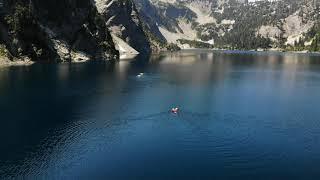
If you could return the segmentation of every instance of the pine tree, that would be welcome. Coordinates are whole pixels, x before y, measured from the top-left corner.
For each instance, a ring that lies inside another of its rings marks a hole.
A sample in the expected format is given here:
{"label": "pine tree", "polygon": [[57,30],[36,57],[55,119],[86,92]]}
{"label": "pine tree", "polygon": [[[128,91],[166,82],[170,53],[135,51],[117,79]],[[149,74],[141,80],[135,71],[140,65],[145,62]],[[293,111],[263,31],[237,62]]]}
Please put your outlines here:
{"label": "pine tree", "polygon": [[319,48],[320,41],[319,34],[317,34],[314,39],[311,45],[311,51],[320,51],[320,46]]}

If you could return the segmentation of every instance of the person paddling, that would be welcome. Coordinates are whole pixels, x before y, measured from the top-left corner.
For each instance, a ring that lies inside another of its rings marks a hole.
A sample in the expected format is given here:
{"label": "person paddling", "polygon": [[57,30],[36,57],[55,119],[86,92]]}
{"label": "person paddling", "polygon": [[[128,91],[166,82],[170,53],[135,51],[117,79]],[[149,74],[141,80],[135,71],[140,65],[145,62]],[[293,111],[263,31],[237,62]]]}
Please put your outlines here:
{"label": "person paddling", "polygon": [[140,73],[136,76],[140,78],[141,77],[145,74],[144,73]]}
{"label": "person paddling", "polygon": [[181,110],[177,107],[173,108],[171,110],[172,113],[176,114]]}

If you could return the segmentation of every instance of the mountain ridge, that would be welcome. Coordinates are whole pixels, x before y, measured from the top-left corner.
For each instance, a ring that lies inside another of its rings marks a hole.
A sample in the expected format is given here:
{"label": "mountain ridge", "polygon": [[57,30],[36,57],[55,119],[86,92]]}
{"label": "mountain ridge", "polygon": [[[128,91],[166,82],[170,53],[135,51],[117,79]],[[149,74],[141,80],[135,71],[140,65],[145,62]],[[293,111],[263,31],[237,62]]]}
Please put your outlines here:
{"label": "mountain ridge", "polygon": [[119,59],[119,53],[143,54],[147,55],[151,53],[163,51],[193,48],[214,48],[247,50],[270,49],[300,51],[320,51],[320,13],[318,0],[234,0],[103,0],[85,1],[59,0],[55,2],[46,2],[39,0],[7,0],[0,3],[0,56],[6,55],[12,59],[26,59],[34,61],[60,62],[83,61],[98,59],[104,60]]}

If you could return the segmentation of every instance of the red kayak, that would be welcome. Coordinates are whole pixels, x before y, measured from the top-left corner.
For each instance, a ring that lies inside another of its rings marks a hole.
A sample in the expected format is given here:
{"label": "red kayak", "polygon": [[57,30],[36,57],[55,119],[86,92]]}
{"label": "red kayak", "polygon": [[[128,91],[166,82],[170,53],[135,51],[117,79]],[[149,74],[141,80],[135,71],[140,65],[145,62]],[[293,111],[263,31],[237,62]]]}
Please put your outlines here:
{"label": "red kayak", "polygon": [[179,112],[179,108],[175,107],[177,108],[172,108],[171,111],[172,113],[177,114]]}

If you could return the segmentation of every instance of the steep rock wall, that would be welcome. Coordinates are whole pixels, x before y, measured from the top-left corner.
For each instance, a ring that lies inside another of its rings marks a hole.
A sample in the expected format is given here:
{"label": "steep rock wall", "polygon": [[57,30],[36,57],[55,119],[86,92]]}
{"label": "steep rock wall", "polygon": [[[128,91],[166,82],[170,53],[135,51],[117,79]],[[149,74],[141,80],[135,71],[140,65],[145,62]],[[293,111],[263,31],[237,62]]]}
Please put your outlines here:
{"label": "steep rock wall", "polygon": [[99,12],[104,16],[105,23],[112,33],[119,37],[127,43],[141,54],[147,54],[151,53],[150,43],[143,29],[138,12],[132,0],[95,0]]}
{"label": "steep rock wall", "polygon": [[27,57],[34,61],[60,62],[61,61],[101,60],[109,60],[118,58],[118,53],[115,49],[110,33],[108,31],[102,18],[99,14],[93,2],[85,0],[58,0],[54,1],[32,0],[7,0],[0,15],[0,42],[5,45],[9,52],[10,58],[18,58]]}

